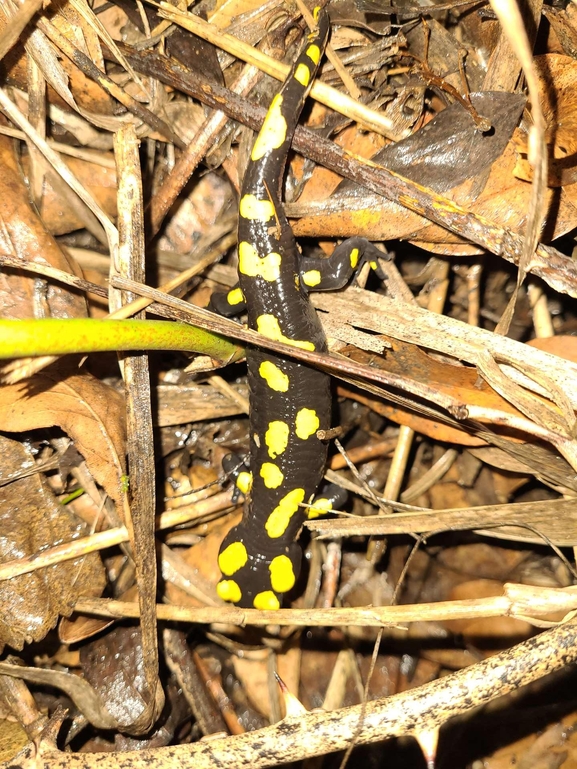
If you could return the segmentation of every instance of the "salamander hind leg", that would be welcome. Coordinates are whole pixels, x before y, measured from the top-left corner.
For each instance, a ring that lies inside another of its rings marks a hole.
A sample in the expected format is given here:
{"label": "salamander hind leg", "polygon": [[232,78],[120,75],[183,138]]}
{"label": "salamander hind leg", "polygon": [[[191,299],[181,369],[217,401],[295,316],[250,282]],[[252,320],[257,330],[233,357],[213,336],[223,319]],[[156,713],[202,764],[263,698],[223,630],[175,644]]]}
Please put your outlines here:
{"label": "salamander hind leg", "polygon": [[333,483],[329,483],[323,485],[314,498],[311,505],[307,509],[307,518],[313,519],[326,514],[343,506],[348,498],[347,492],[339,486]]}
{"label": "salamander hind leg", "polygon": [[222,464],[223,470],[226,475],[234,480],[234,487],[232,499],[233,504],[237,503],[241,495],[246,496],[250,491],[252,487],[252,475],[249,464],[249,458],[247,454],[242,455],[230,453],[223,457]]}

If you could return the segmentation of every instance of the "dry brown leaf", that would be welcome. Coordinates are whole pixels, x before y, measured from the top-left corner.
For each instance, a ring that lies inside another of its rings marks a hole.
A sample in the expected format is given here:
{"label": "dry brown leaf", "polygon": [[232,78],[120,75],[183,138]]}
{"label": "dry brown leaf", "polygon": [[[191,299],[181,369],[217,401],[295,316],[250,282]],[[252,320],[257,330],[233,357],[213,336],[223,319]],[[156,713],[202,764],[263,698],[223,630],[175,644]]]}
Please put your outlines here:
{"label": "dry brown leaf", "polygon": [[[202,605],[201,595],[197,594],[205,589],[208,596],[213,595],[215,585],[219,575],[217,561],[219,547],[224,537],[232,527],[240,522],[241,514],[223,519],[216,522],[211,526],[210,531],[199,543],[182,551],[176,556],[177,560],[172,559],[172,567],[177,567],[181,576],[180,580],[169,580],[170,572],[165,572],[165,592],[167,601],[176,604],[195,606]],[[171,551],[164,550],[164,556],[168,555]]]}
{"label": "dry brown leaf", "polygon": [[[79,595],[98,597],[106,584],[98,553],[86,556],[0,582],[0,652],[6,643],[16,649],[21,649],[25,643],[41,640],[57,622],[59,615],[69,615]],[[57,543],[74,539],[83,529],[63,506],[58,503],[40,473],[8,482],[2,488],[2,506],[0,510],[0,562],[7,562],[19,557],[31,556]],[[3,474],[16,476],[18,471],[32,463],[31,454],[18,442],[0,435],[0,449],[3,460]]]}
{"label": "dry brown leaf", "polygon": [[[486,656],[496,653],[499,648],[505,648],[529,637],[534,633],[534,629],[530,623],[513,617],[493,617],[485,618],[446,621],[442,624],[453,632],[462,634],[468,644],[483,650]],[[451,590],[448,596],[450,600],[479,599],[487,597],[503,595],[503,584],[497,580],[485,579],[477,579],[461,583]]]}
{"label": "dry brown leaf", "polygon": [[497,738],[503,735],[518,734],[521,726],[524,737],[497,749],[491,756],[483,757],[482,762],[484,769],[546,769],[570,769],[577,764],[577,732],[575,726],[577,715],[574,711],[559,721],[550,724],[543,730],[542,723],[535,718],[535,714],[530,707],[527,712],[512,713],[510,717],[500,718],[500,723],[495,730]]}
{"label": "dry brown leaf", "polygon": [[32,383],[26,381],[0,388],[0,423],[6,432],[21,432],[34,429],[58,426],[72,438],[76,448],[83,456],[91,473],[114,501],[119,514],[123,516],[123,501],[126,493],[123,489],[123,476],[125,472],[125,432],[123,399],[116,391],[87,374],[73,374],[67,377],[61,372],[37,374]]}
{"label": "dry brown leaf", "polygon": [[[146,692],[142,654],[142,633],[139,627],[120,627],[116,626],[96,639],[82,646],[80,650],[80,661],[85,680],[91,685],[103,703],[106,703],[106,710],[120,724],[130,724],[136,719],[143,709]],[[111,647],[115,650],[115,654],[110,654]]]}
{"label": "dry brown leaf", "polygon": [[[362,131],[355,125],[339,133],[335,140],[336,144],[361,157],[372,158],[383,146],[384,141],[382,137],[375,134]],[[320,166],[316,166],[309,180],[306,184],[298,200],[300,204],[327,199],[335,191],[342,181],[341,177],[333,171]],[[296,169],[302,168],[302,159],[298,155],[292,165]],[[299,170],[294,171],[300,176]]]}
{"label": "dry brown leaf", "polygon": [[[515,177],[516,150],[514,144],[510,142],[501,158],[494,163],[482,192],[477,198],[471,201],[471,183],[467,182],[452,191],[449,196],[458,204],[489,220],[496,222],[499,226],[522,232],[531,194],[531,185]],[[546,223],[544,240],[549,241],[559,237],[577,225],[577,210],[566,193],[548,189],[546,195],[546,206],[552,205],[555,201],[555,221]],[[480,249],[467,245],[450,246],[456,239],[441,228],[433,225],[425,228],[411,240],[420,246],[428,248],[428,243],[438,243],[444,245],[431,249],[438,253],[454,255],[476,253],[480,253]]]}
{"label": "dry brown leaf", "polygon": [[547,48],[549,53],[564,53],[570,56],[577,52],[577,26],[575,23],[577,16],[576,10],[574,5],[570,3],[564,8],[559,8],[547,5],[543,5],[543,14],[550,24],[549,35],[547,42]]}
{"label": "dry brown leaf", "polygon": [[[17,255],[29,261],[37,261],[80,276],[80,272],[73,261],[61,250],[54,239],[46,230],[40,218],[30,204],[27,187],[20,172],[11,139],[1,136],[0,141],[0,162],[2,169],[0,176],[0,252]],[[1,270],[0,275],[0,317],[7,319],[27,319],[35,317],[85,317],[87,313],[85,300],[81,295],[53,281],[47,282],[45,292],[39,291],[38,279],[32,276],[25,276],[13,270]]]}
{"label": "dry brown leaf", "polygon": [[[126,12],[116,5],[110,6],[101,0],[94,3],[94,8],[98,15],[99,20],[105,28],[110,36],[114,41],[120,41],[124,40],[124,35],[123,31],[126,26],[128,19]],[[107,6],[106,8],[102,9],[102,6]]]}
{"label": "dry brown leaf", "polygon": [[[116,198],[116,172],[112,169],[99,164],[76,158],[66,157],[65,162],[75,176],[94,198],[100,206],[111,218],[115,218],[117,213]],[[44,183],[41,205],[42,223],[49,232],[56,236],[66,234],[83,228],[85,224],[74,211],[51,186],[49,176]],[[25,156],[22,163],[24,171],[28,175],[30,170],[29,159]],[[102,153],[103,159],[112,159],[111,155]]]}
{"label": "dry brown leaf", "polygon": [[[573,57],[556,54],[549,54],[535,57],[535,65],[539,78],[539,96],[546,123],[546,140],[550,155],[549,186],[570,188],[577,181],[577,105],[574,98],[575,89],[577,85],[577,63]],[[527,135],[519,130],[515,136],[520,157],[515,167],[515,174],[521,179],[532,180],[532,170],[527,158]],[[573,203],[577,202],[577,190],[566,189]]]}
{"label": "dry brown leaf", "polygon": [[[380,363],[384,370],[403,376],[426,385],[433,385],[438,393],[444,393],[456,402],[479,406],[495,414],[502,412],[514,415],[520,414],[508,401],[503,398],[484,381],[479,379],[476,369],[451,365],[429,355],[414,345],[406,344],[397,340],[388,339],[392,347]],[[441,422],[434,422],[412,412],[401,409],[390,404],[383,404],[390,411],[391,419],[394,412],[406,414],[404,420],[399,423],[425,430],[424,433],[440,441],[456,442],[468,446],[481,445],[480,440]],[[369,362],[375,366],[375,355],[368,356],[355,352],[353,359],[362,362]]]}
{"label": "dry brown leaf", "polygon": [[549,353],[553,354],[570,361],[577,362],[577,337],[565,335],[557,335],[552,337],[536,338],[527,342],[528,345]]}
{"label": "dry brown leaf", "polygon": [[[112,115],[114,111],[114,101],[93,81],[89,79],[74,65],[67,58],[62,56],[40,30],[35,30],[28,42],[28,48],[42,69],[51,87],[49,91],[49,102],[58,106],[74,109],[78,107],[86,112],[102,115]],[[9,53],[4,60],[7,82],[25,91],[27,90],[26,54],[21,46],[17,45]],[[70,34],[72,42],[79,44],[69,26],[67,34],[66,29],[60,30],[66,35]],[[88,31],[86,35],[92,37],[92,33]]]}
{"label": "dry brown leaf", "polygon": [[[444,394],[456,402],[483,408],[489,413],[502,413],[520,417],[520,412],[485,382],[481,380],[475,368],[456,366],[429,355],[418,347],[397,340],[389,339],[391,346],[385,358],[379,360],[379,366],[389,372],[435,388],[437,393]],[[434,439],[469,446],[480,446],[485,443],[478,438],[443,422],[430,419],[415,412],[378,399],[371,399],[367,396],[362,396],[360,400],[371,405],[375,410],[400,424],[404,424]],[[367,354],[356,350],[351,352],[351,359],[376,366],[375,354]]]}
{"label": "dry brown leaf", "polygon": [[28,737],[22,726],[16,721],[3,718],[0,722],[0,762],[4,761],[9,762],[16,754],[20,750],[21,750],[28,741]]}
{"label": "dry brown leaf", "polygon": [[[292,227],[299,237],[321,237],[329,233],[334,237],[361,236],[376,240],[406,239],[424,249],[447,255],[469,255],[481,253],[481,248],[465,242],[458,236],[406,209],[377,195],[354,188],[354,194],[341,196],[337,191],[334,197],[314,204],[310,203],[286,207],[290,214],[302,217]],[[477,188],[477,179],[468,179],[444,194],[449,199],[467,210],[514,231],[522,231],[531,196],[531,185],[516,176],[517,152],[515,141],[510,141],[501,156],[492,165],[481,192]],[[555,199],[555,221],[546,227],[546,240],[554,240],[577,225],[577,210],[568,187],[560,192],[549,189],[546,196],[548,206]]]}

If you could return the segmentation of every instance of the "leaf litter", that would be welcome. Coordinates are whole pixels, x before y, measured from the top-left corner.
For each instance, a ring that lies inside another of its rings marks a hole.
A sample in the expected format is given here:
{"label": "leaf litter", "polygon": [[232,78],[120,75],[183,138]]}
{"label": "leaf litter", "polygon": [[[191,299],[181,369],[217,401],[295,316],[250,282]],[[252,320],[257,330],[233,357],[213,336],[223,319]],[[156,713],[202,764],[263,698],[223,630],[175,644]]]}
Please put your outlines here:
{"label": "leaf litter", "polygon": [[[219,367],[208,359],[155,353],[144,378],[109,354],[21,360],[13,350],[1,389],[0,560],[0,761],[35,767],[36,743],[53,766],[167,762],[273,765],[324,755],[331,766],[356,744],[350,761],[422,766],[571,766],[575,759],[574,657],[576,576],[575,311],[575,106],[577,20],[574,6],[531,4],[526,28],[541,109],[549,168],[540,202],[546,212],[542,228],[532,206],[534,105],[528,100],[515,50],[484,3],[396,8],[345,0],[330,4],[334,46],[354,83],[356,97],[344,98],[338,70],[326,62],[318,88],[298,130],[286,185],[286,208],[305,253],[331,252],[337,238],[361,234],[381,243],[395,263],[382,263],[387,277],[314,298],[330,340],[339,440],[346,458],[332,448],[327,476],[350,490],[343,514],[306,524],[306,572],[286,611],[258,618],[217,603],[217,547],[240,513],[221,459],[247,447],[246,388],[242,363]],[[289,63],[304,28],[291,7],[231,0],[214,9],[200,2],[190,18],[165,5],[61,1],[48,12],[36,3],[1,0],[2,89],[0,232],[4,256],[24,260],[25,270],[0,257],[0,318],[100,318],[137,297],[112,287],[117,276],[143,280],[136,266],[143,232],[148,286],[164,285],[198,262],[200,270],[177,289],[191,304],[205,308],[212,292],[235,284],[234,211],[253,133],[278,85],[266,76],[243,73],[255,50]],[[37,271],[35,264],[84,277],[95,290],[87,293]],[[142,177],[144,227],[129,191],[131,174]],[[521,263],[524,239],[531,216],[541,244]],[[156,304],[146,314],[182,319],[187,306]],[[362,158],[389,170],[389,184],[367,184],[370,166]],[[138,440],[147,435],[146,481],[138,480]],[[140,138],[140,158],[125,152],[130,130]],[[96,554],[90,544],[106,532],[119,532]],[[288,747],[280,730],[291,722],[296,732]],[[29,745],[13,730],[16,720],[27,731]],[[298,696],[305,710],[291,706],[287,691]],[[123,184],[117,191],[113,149]],[[159,516],[154,543],[151,510]],[[159,576],[149,571],[157,553]],[[215,108],[227,117],[210,122]],[[407,734],[416,740],[381,740]]]}

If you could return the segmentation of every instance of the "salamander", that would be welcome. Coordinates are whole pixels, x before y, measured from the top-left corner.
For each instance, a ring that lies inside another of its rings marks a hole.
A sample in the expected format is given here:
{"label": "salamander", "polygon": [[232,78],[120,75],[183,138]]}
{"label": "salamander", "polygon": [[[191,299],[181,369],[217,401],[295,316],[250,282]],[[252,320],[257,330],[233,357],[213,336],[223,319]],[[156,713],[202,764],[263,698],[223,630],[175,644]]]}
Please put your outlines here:
{"label": "salamander", "polygon": [[[323,371],[252,346],[246,351],[249,390],[250,472],[241,471],[236,483],[247,497],[242,522],[228,533],[222,544],[217,562],[223,575],[217,586],[218,596],[243,607],[271,610],[280,609],[283,595],[294,587],[300,570],[301,551],[295,540],[308,513],[302,504],[311,503],[324,474],[328,446],[316,434],[330,428],[331,400],[329,377]],[[338,246],[329,259],[304,258],[300,253],[281,203],[283,175],[294,131],[316,73],[329,33],[328,14],[316,7],[314,13],[317,29],[306,36],[304,45],[279,93],[273,98],[262,127],[254,143],[242,185],[239,206],[238,251],[238,285],[230,290],[216,309],[226,314],[246,309],[249,327],[272,339],[279,340],[305,350],[323,352],[328,349],[323,329],[308,296],[308,289],[342,288],[364,259],[376,266],[377,257],[384,255],[365,239],[352,238]],[[315,501],[313,510],[324,510],[331,505],[326,499]]]}

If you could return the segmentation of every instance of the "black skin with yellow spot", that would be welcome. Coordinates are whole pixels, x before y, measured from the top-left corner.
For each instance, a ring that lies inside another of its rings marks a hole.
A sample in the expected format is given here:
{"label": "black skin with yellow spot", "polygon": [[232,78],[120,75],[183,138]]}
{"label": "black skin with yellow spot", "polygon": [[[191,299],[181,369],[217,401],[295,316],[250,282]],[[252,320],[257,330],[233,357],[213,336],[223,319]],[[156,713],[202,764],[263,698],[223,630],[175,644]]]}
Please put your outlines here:
{"label": "black skin with yellow spot", "polygon": [[[223,581],[234,581],[242,593],[234,602],[243,607],[253,607],[255,596],[272,590],[281,606],[283,595],[271,587],[270,564],[276,556],[285,555],[290,559],[296,579],[300,567],[301,551],[294,543],[306,516],[306,508],[298,508],[280,537],[271,538],[264,527],[267,519],[286,494],[296,489],[302,489],[305,504],[310,502],[323,477],[327,455],[327,445],[316,437],[316,431],[304,439],[295,433],[295,419],[302,408],[314,411],[318,419],[318,429],[326,430],[330,427],[331,401],[329,377],[317,369],[254,347],[247,347],[247,357],[250,411],[250,465],[253,476],[252,491],[248,494],[242,522],[227,535],[221,547],[221,554],[233,543],[243,542],[248,558],[246,564],[233,573],[223,574]],[[328,16],[322,10],[317,18],[318,30],[309,35],[280,92],[282,103],[278,113],[286,122],[286,132],[280,146],[268,150],[260,159],[250,159],[242,186],[239,225],[239,242],[252,245],[260,259],[272,253],[281,255],[278,275],[272,280],[256,275],[243,274],[239,263],[239,284],[245,299],[249,328],[259,330],[258,319],[264,315],[276,318],[283,338],[312,343],[316,352],[324,352],[327,348],[326,339],[318,317],[309,300],[306,286],[300,278],[303,260],[281,204],[282,180],[292,137],[317,67],[308,54],[311,45],[318,47],[320,59],[329,33]],[[349,259],[352,248],[359,248],[359,262],[384,255],[364,239],[355,238],[340,245],[329,259],[306,259],[305,270],[318,269],[322,281],[315,289],[343,287],[354,271]],[[280,455],[272,457],[265,442],[266,429],[273,421],[282,421],[290,427],[286,448]],[[272,203],[274,214],[267,221],[243,217],[242,201],[248,195]],[[281,391],[271,388],[260,372],[262,364],[272,364],[289,379],[288,389]],[[268,488],[259,472],[264,463],[273,463],[282,472],[282,483],[276,488]],[[212,303],[225,315],[244,309],[244,304],[227,307],[226,297]],[[294,77],[303,63],[310,70],[310,79],[306,85]]]}

